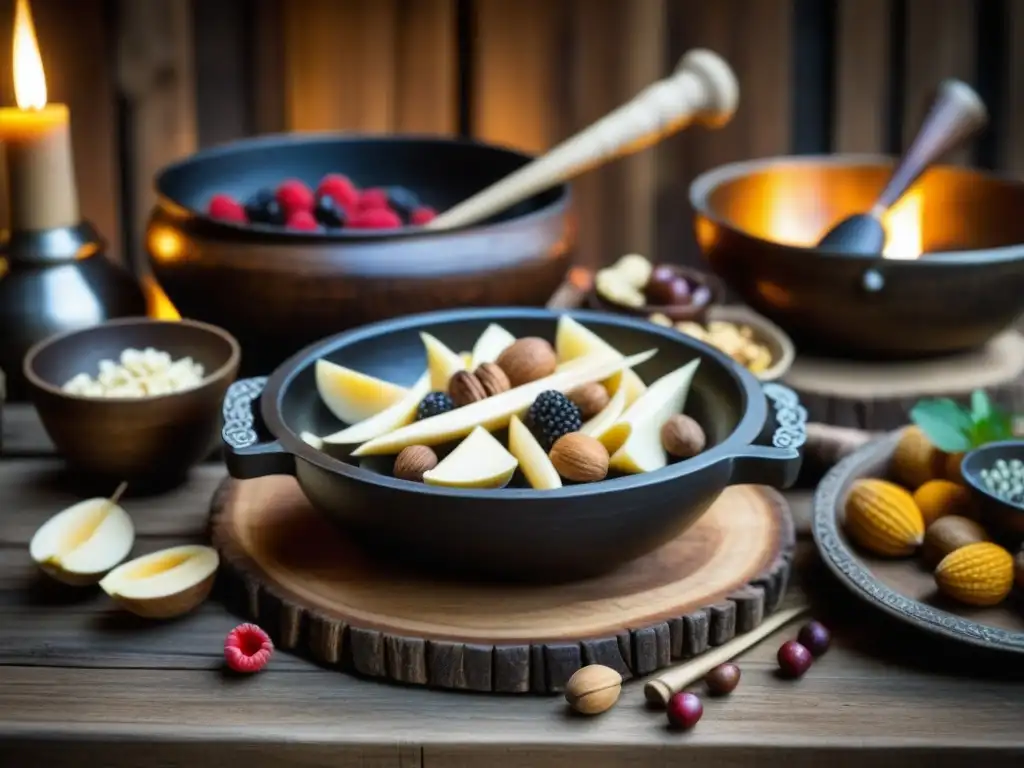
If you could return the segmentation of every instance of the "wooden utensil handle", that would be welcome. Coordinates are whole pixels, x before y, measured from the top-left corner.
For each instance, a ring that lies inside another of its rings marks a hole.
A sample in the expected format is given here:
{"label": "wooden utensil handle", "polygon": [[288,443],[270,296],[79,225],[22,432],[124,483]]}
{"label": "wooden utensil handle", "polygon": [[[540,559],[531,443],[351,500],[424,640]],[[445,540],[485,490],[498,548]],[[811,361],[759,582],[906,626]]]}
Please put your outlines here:
{"label": "wooden utensil handle", "polygon": [[731,68],[721,57],[711,51],[698,49],[685,54],[673,75],[651,85],[634,98],[524,167],[436,217],[426,228],[437,230],[465,226],[484,219],[529,197],[616,157],[632,153],[652,145],[696,120],[710,126],[722,126],[731,119],[738,103],[738,86]]}
{"label": "wooden utensil handle", "polygon": [[926,168],[987,124],[988,118],[986,107],[979,95],[966,83],[953,79],[947,79],[940,84],[933,102],[920,129],[896,169],[872,210],[872,215],[878,218],[902,196]]}
{"label": "wooden utensil handle", "polygon": [[648,681],[644,687],[644,693],[647,700],[652,703],[667,704],[671,696],[702,678],[715,667],[732,659],[762,640],[775,631],[809,611],[809,606],[801,605],[778,611],[764,621],[756,628],[687,662],[672,668],[659,676]]}

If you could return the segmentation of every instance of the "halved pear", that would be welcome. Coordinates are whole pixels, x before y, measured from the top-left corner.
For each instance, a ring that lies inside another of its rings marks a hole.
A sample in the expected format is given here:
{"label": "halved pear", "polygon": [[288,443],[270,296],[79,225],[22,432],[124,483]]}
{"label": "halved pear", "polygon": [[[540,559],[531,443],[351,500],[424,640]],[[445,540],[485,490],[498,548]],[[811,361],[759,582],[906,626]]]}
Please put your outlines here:
{"label": "halved pear", "polygon": [[661,428],[670,417],[683,411],[693,378],[700,362],[699,358],[656,380],[605,434],[603,441],[621,446],[611,455],[609,467],[621,472],[634,473],[649,472],[668,466],[668,456],[661,441]]}
{"label": "halved pear", "polygon": [[370,440],[357,448],[351,455],[358,456],[397,453],[407,446],[417,444],[433,446],[466,436],[478,426],[491,430],[506,427],[512,415],[522,416],[541,392],[548,390],[567,392],[583,384],[606,379],[612,374],[650,359],[658,351],[653,349],[627,358],[611,359],[606,355],[599,355],[566,371],[562,371],[451,411],[410,424]]}
{"label": "halved pear", "polygon": [[468,370],[472,368],[472,351],[462,351],[458,354],[462,360],[465,367]]}
{"label": "halved pear", "polygon": [[407,392],[406,388],[334,363],[324,359],[316,361],[315,374],[317,389],[321,399],[334,416],[346,424],[355,424],[373,416],[389,407],[402,398]]}
{"label": "halved pear", "polygon": [[32,537],[29,547],[32,560],[46,573],[61,582],[75,586],[91,585],[98,582],[128,556],[134,543],[134,529],[131,519],[125,510],[109,498],[92,498],[77,503],[58,513],[45,522]]}
{"label": "halved pear", "polygon": [[[617,359],[623,355],[615,349],[594,332],[585,327],[568,315],[561,315],[557,323],[555,346],[557,356],[560,363],[567,363],[580,357],[602,353]],[[615,395],[620,388],[626,389],[626,407],[630,406],[645,391],[646,386],[634,370],[626,369],[603,382],[611,395]]]}
{"label": "halved pear", "polygon": [[430,374],[430,391],[447,391],[449,380],[455,373],[466,369],[466,363],[461,356],[431,334],[422,331],[420,335],[426,351],[427,359],[427,369]]}
{"label": "halved pear", "polygon": [[473,370],[485,363],[493,363],[503,351],[516,341],[516,337],[500,325],[492,323],[485,330],[478,339],[473,348],[471,362],[469,368]]}
{"label": "halved pear", "polygon": [[490,489],[504,487],[512,477],[518,465],[517,459],[495,438],[485,428],[477,427],[433,469],[423,474],[424,484],[460,488]]}
{"label": "halved pear", "polygon": [[581,432],[602,442],[611,455],[620,445],[605,441],[608,431],[621,418],[626,406],[626,387],[620,387],[602,410],[581,426]]}
{"label": "halved pear", "polygon": [[562,487],[562,481],[547,453],[519,417],[514,415],[509,421],[509,452],[518,460],[520,468],[532,488],[542,490],[553,489]]}
{"label": "halved pear", "polygon": [[402,398],[388,408],[374,416],[329,435],[320,437],[308,432],[304,432],[299,436],[306,442],[321,451],[325,445],[351,445],[365,442],[409,424],[414,420],[419,403],[431,390],[431,375],[429,371],[423,374],[405,394]]}
{"label": "halved pear", "polygon": [[132,560],[116,568],[100,581],[100,587],[126,610],[145,618],[172,618],[191,611],[206,599],[212,589],[219,563],[218,551],[208,546],[196,545],[183,545],[162,550]]}

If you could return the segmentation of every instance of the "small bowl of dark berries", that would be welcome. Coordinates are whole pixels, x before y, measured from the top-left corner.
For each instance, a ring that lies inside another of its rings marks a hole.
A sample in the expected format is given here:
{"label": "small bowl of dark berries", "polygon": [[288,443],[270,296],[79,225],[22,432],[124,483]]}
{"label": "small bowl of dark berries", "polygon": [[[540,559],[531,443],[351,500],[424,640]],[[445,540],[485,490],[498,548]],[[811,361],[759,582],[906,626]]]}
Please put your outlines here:
{"label": "small bowl of dark berries", "polygon": [[653,314],[664,316],[675,322],[702,322],[711,306],[720,302],[724,291],[720,281],[713,275],[693,269],[670,264],[654,264],[640,254],[626,254],[611,266],[597,271],[588,300],[591,308],[647,317]]}
{"label": "small bowl of dark berries", "polygon": [[961,466],[962,477],[972,489],[979,502],[978,510],[984,524],[1000,536],[1016,541],[1024,540],[1024,439],[988,443],[965,454]]}

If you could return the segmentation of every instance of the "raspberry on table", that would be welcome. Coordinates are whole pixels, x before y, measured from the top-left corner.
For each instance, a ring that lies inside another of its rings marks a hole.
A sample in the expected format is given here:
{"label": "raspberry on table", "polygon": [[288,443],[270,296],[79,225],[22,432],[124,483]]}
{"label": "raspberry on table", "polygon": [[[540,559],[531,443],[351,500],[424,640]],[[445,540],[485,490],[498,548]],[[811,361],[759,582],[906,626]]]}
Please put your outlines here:
{"label": "raspberry on table", "polygon": [[318,185],[316,192],[318,198],[331,197],[339,207],[348,210],[355,208],[360,198],[359,190],[349,178],[342,174],[326,174]]}
{"label": "raspberry on table", "polygon": [[237,223],[248,223],[248,218],[244,206],[239,202],[229,195],[221,193],[213,196],[208,203],[207,212],[210,217],[218,220]]}
{"label": "raspberry on table", "polygon": [[319,225],[312,212],[303,210],[294,211],[287,219],[286,226],[291,229],[303,231],[315,231],[319,229]]}
{"label": "raspberry on table", "polygon": [[428,206],[421,206],[416,208],[411,212],[409,220],[412,225],[418,226],[422,226],[433,220],[437,215],[436,211],[432,208]]}
{"label": "raspberry on table", "polygon": [[582,426],[582,418],[580,408],[564,394],[556,390],[548,390],[539,394],[529,409],[528,418],[534,431],[549,450],[558,439],[566,434],[579,431]]}
{"label": "raspberry on table", "polygon": [[313,192],[302,182],[296,179],[290,179],[281,183],[278,187],[275,194],[277,200],[284,212],[286,217],[290,217],[294,212],[301,211],[312,212],[315,204],[315,198]]}
{"label": "raspberry on table", "polygon": [[402,227],[402,221],[398,214],[388,208],[372,208],[370,209],[362,209],[355,213],[349,221],[348,226],[353,229],[388,229]]}
{"label": "raspberry on table", "polygon": [[245,623],[236,627],[227,635],[224,645],[225,660],[229,668],[239,673],[252,673],[261,670],[270,661],[274,648],[273,644],[267,633],[255,624]]}

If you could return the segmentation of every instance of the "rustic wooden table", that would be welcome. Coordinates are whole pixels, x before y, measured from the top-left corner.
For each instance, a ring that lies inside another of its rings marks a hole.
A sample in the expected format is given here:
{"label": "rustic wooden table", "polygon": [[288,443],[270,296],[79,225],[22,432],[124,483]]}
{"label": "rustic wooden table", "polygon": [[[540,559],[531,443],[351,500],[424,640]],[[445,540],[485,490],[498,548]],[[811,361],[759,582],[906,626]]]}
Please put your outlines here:
{"label": "rustic wooden table", "polygon": [[[956,655],[884,620],[841,590],[820,570],[808,541],[802,542],[801,581],[791,591],[809,590],[817,613],[837,628],[833,649],[798,683],[775,678],[774,654],[785,630],[742,657],[743,683],[728,699],[707,700],[704,720],[688,735],[668,731],[663,714],[645,709],[640,684],[629,683],[618,706],[604,716],[588,719],[570,716],[560,698],[481,696],[396,687],[351,677],[279,652],[262,674],[240,679],[221,674],[223,636],[240,621],[212,600],[192,615],[171,623],[147,623],[116,611],[98,591],[65,591],[39,576],[29,561],[27,543],[39,523],[77,498],[30,408],[8,405],[5,410],[0,481],[0,765],[11,768],[79,768],[331,766],[501,768],[648,766],[738,767],[871,766],[1021,766],[1024,759],[1024,678],[1005,661]],[[149,551],[179,542],[203,540],[209,498],[225,470],[216,463],[195,470],[187,486],[157,498],[128,500],[139,532],[138,549]],[[806,530],[808,493],[790,494],[801,527]]]}

